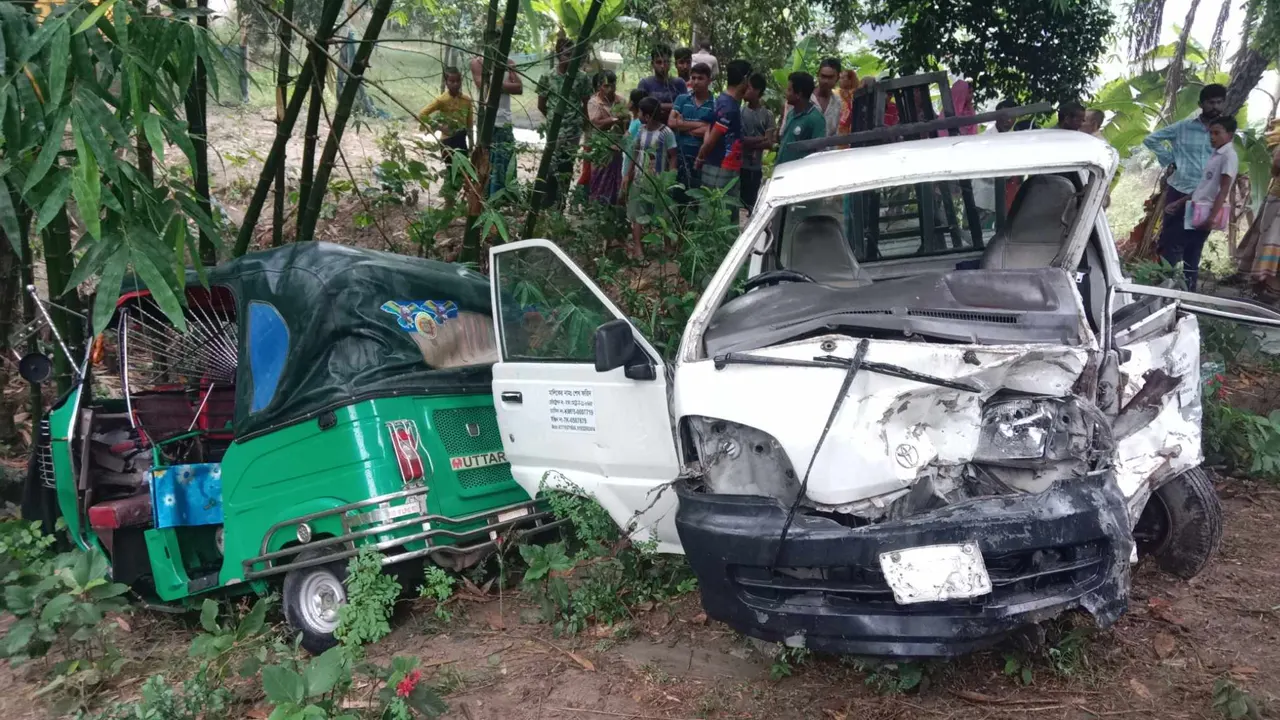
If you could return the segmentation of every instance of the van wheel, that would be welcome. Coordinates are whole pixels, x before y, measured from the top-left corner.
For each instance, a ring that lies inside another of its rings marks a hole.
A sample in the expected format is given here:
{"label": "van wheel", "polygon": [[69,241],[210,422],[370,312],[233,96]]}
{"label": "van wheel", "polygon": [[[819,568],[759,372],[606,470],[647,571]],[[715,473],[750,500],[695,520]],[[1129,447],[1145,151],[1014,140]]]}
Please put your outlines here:
{"label": "van wheel", "polygon": [[[315,656],[337,645],[338,641],[333,634],[339,623],[339,608],[347,602],[344,582],[346,575],[345,567],[340,561],[289,571],[285,576],[283,587],[283,608],[287,623],[302,634],[301,647]],[[304,561],[322,557],[324,553],[317,551],[306,551],[297,556],[296,561]]]}
{"label": "van wheel", "polygon": [[1152,557],[1162,570],[1182,578],[1189,579],[1200,573],[1217,551],[1223,532],[1223,514],[1219,499],[1206,472],[1197,467],[1179,476],[1156,490],[1148,501],[1134,530],[1134,535],[1140,553]]}

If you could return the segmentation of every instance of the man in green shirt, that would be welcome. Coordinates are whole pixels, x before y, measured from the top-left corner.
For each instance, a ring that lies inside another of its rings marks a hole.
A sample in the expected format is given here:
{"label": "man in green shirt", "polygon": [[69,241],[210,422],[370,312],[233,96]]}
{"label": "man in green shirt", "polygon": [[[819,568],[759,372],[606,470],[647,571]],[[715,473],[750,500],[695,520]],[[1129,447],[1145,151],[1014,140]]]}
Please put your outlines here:
{"label": "man in green shirt", "polygon": [[775,165],[799,159],[808,155],[809,151],[794,149],[793,144],[801,141],[825,137],[827,126],[824,115],[813,103],[811,99],[815,84],[813,76],[805,72],[796,72],[789,75],[786,96],[787,102],[791,109],[779,137],[779,145]]}

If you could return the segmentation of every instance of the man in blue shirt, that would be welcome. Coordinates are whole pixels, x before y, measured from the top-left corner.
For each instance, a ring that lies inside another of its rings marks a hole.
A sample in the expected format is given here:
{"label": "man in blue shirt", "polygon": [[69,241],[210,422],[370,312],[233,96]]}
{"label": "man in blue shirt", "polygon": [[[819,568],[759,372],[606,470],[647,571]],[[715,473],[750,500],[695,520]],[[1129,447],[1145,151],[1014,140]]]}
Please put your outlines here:
{"label": "man in blue shirt", "polygon": [[[745,60],[735,59],[727,65],[727,86],[715,102],[714,122],[705,135],[703,144],[696,156],[695,168],[701,171],[703,187],[727,189],[726,198],[737,200],[739,196],[738,184],[743,155],[742,146],[741,101],[747,90],[752,66]],[[737,213],[736,208],[733,214],[736,220]]]}
{"label": "man in blue shirt", "polygon": [[657,44],[651,50],[651,65],[654,74],[641,80],[636,88],[643,91],[649,96],[656,99],[660,104],[660,118],[662,122],[666,123],[674,102],[675,98],[688,92],[688,88],[684,80],[677,77],[673,78],[669,76],[670,67],[671,49],[667,44]]}
{"label": "man in blue shirt", "polygon": [[[1210,139],[1209,124],[1221,115],[1226,97],[1226,88],[1219,84],[1209,84],[1202,89],[1199,96],[1200,114],[1172,124],[1149,135],[1142,143],[1153,152],[1162,166],[1170,166],[1174,169],[1167,181],[1164,200],[1166,209],[1173,208],[1175,213],[1181,208],[1183,199],[1192,194],[1200,183],[1207,162],[1214,152]],[[1183,258],[1187,250],[1198,241],[1198,234],[1193,230],[1187,230],[1180,216],[1165,214],[1156,248],[1163,258]]]}
{"label": "man in blue shirt", "polygon": [[709,88],[711,72],[709,66],[698,64],[691,67],[688,85],[690,91],[675,98],[668,124],[677,136],[677,148],[679,153],[678,176],[681,185],[688,189],[696,188],[700,185],[699,176],[694,164],[707,132],[714,120],[715,102]]}

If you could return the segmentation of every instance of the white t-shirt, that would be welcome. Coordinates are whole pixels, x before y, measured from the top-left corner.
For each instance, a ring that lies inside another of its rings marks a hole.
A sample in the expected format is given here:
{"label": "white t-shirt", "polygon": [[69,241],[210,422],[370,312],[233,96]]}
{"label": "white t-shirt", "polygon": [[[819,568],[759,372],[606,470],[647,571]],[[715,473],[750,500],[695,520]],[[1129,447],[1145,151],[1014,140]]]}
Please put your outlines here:
{"label": "white t-shirt", "polygon": [[1237,155],[1232,144],[1228,143],[1214,152],[1206,163],[1200,182],[1192,194],[1191,202],[1198,204],[1212,204],[1216,198],[1220,189],[1220,180],[1223,175],[1228,176],[1233,179],[1238,175],[1239,163]]}
{"label": "white t-shirt", "polygon": [[707,52],[699,50],[691,56],[692,64],[704,63],[710,67],[712,80],[718,75],[718,59],[713,55]]}

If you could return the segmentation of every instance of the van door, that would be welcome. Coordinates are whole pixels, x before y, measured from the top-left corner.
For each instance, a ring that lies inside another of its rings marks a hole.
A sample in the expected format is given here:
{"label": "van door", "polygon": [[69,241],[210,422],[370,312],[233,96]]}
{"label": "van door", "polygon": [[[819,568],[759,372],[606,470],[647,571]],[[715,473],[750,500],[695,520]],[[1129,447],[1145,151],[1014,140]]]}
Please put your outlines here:
{"label": "van door", "polygon": [[[640,540],[657,539],[659,552],[681,552],[675,525],[676,494],[670,485],[680,471],[668,402],[669,377],[660,356],[616,307],[561,250],[547,240],[528,240],[492,247],[490,260],[491,288],[499,361],[493,366],[493,393],[499,426],[514,479],[532,495],[547,487],[592,495],[623,530]],[[622,336],[628,357],[619,365],[604,347],[618,348]]]}
{"label": "van door", "polygon": [[[1263,327],[1280,328],[1280,314],[1251,303],[1171,289],[1127,283],[1113,285],[1110,301],[1112,346],[1118,355],[1119,380],[1115,390],[1118,413],[1112,427],[1115,443],[1114,464],[1118,485],[1130,503],[1131,516],[1134,520],[1150,492],[1166,481],[1201,464],[1201,420],[1200,334],[1197,316],[1214,317]],[[1128,294],[1134,301],[1119,308],[1115,307],[1118,293]]]}

